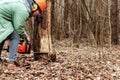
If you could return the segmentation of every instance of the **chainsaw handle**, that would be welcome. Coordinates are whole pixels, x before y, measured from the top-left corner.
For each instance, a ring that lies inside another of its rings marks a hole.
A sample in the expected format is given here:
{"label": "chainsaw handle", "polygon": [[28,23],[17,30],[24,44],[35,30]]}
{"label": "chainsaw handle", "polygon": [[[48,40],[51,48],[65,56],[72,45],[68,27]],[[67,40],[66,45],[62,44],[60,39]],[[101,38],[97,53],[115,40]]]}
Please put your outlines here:
{"label": "chainsaw handle", "polygon": [[19,43],[20,44],[27,43],[25,44],[29,44],[31,43],[27,40],[21,39]]}

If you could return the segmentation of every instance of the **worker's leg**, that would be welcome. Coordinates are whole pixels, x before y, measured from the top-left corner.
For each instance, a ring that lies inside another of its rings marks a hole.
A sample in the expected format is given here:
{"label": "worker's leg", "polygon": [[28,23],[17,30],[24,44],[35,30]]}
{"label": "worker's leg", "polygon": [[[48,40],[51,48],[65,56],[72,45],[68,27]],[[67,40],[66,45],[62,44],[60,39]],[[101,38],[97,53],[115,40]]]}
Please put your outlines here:
{"label": "worker's leg", "polygon": [[15,32],[11,32],[13,33],[9,35],[8,39],[10,40],[9,51],[9,62],[13,62],[16,61],[17,53],[19,41],[20,38],[18,34],[14,31]]}
{"label": "worker's leg", "polygon": [[16,65],[17,67],[16,62],[17,53],[19,41],[20,38],[18,34],[14,31],[15,32],[11,32],[13,33],[9,35],[8,38],[10,40],[9,49],[9,61],[8,59],[9,62],[7,68],[10,69],[16,69]]}
{"label": "worker's leg", "polygon": [[0,42],[0,61],[2,61],[1,56],[2,51],[3,47],[5,41],[4,40],[1,44]]}

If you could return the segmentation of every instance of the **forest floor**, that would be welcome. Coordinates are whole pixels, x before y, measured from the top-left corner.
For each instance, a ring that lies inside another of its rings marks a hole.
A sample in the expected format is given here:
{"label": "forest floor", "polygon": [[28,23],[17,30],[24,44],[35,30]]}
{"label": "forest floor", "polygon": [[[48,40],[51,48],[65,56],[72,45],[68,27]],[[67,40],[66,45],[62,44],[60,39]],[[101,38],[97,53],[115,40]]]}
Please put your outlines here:
{"label": "forest floor", "polygon": [[57,42],[54,44],[53,45],[53,50],[55,50],[56,54],[56,61],[54,62],[48,62],[47,60],[43,61],[34,61],[33,56],[33,54],[28,54],[24,55],[22,54],[18,54],[18,58],[17,58],[21,66],[19,67],[22,69],[13,71],[11,70],[7,70],[6,68],[7,64],[8,54],[7,52],[3,51],[2,58],[3,58],[3,62],[0,63],[0,80],[120,80],[120,45],[118,46],[112,46],[111,48],[107,47],[99,48],[89,46],[86,44],[80,44],[78,47],[78,48],[72,46],[72,43],[71,43],[67,41],[60,41],[62,42]]}

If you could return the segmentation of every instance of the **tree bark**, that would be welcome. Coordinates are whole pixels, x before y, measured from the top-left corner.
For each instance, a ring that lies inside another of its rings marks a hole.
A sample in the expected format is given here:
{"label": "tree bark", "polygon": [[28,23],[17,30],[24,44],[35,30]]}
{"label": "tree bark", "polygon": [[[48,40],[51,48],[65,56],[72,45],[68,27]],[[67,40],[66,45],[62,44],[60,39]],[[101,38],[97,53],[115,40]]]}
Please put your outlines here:
{"label": "tree bark", "polygon": [[118,42],[118,19],[119,21],[117,8],[118,6],[118,1],[116,0],[111,0],[111,20],[112,34],[112,38],[111,36],[112,40],[112,44],[118,44],[119,40]]}

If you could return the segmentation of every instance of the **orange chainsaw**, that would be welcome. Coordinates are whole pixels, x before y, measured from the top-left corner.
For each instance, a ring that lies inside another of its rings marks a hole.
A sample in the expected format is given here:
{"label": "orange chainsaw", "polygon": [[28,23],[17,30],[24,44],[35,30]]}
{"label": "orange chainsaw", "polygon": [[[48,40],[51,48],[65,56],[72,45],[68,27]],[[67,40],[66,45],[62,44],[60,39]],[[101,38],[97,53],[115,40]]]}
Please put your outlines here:
{"label": "orange chainsaw", "polygon": [[18,53],[25,54],[30,54],[31,46],[31,45],[28,41],[20,40],[20,42],[18,46]]}

